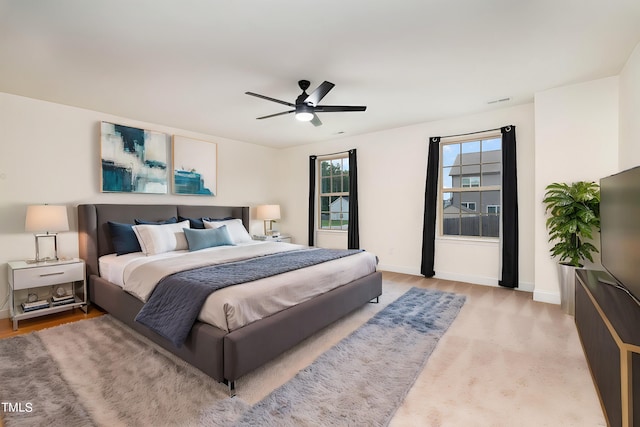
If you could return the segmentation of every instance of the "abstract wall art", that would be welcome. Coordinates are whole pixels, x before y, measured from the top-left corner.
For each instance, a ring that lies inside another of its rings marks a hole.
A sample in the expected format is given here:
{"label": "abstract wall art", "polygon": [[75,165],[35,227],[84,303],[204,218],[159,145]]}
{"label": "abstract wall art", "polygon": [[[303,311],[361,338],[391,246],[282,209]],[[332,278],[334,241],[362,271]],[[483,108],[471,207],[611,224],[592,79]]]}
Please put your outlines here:
{"label": "abstract wall art", "polygon": [[101,192],[119,192],[165,194],[168,192],[168,153],[170,136],[164,133],[110,123],[101,122],[101,161],[102,165],[101,182]]}
{"label": "abstract wall art", "polygon": [[197,140],[176,135],[174,135],[172,147],[173,157],[173,193],[183,195],[200,195],[215,196],[217,192],[217,144],[212,142]]}

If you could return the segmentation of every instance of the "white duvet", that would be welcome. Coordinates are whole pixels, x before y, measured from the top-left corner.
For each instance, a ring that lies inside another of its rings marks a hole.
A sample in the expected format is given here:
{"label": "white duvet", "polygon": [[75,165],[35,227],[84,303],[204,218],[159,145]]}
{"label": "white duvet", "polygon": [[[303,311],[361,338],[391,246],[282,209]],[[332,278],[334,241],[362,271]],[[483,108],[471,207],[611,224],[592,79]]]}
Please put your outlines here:
{"label": "white duvet", "polygon": [[[376,258],[372,253],[362,252],[357,254],[294,271],[242,284],[227,287],[212,293],[207,299],[199,315],[199,320],[208,323],[226,331],[231,331],[322,294],[328,291],[374,272],[376,268]],[[100,273],[103,278],[118,285],[145,303],[155,286],[163,277],[176,272],[207,265],[235,261],[252,257],[305,248],[303,246],[279,242],[252,242],[235,246],[221,246],[193,252],[179,251],[150,256],[139,253],[117,256],[113,254],[100,257]]]}

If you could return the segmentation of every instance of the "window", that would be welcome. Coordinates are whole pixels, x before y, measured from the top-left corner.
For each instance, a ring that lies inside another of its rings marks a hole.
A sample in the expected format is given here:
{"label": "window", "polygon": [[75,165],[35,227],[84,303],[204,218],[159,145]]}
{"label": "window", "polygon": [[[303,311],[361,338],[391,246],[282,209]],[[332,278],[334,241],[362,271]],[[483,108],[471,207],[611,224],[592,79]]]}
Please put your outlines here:
{"label": "window", "polygon": [[488,205],[487,208],[487,213],[492,214],[500,214],[500,205]]}
{"label": "window", "polygon": [[440,221],[440,234],[444,236],[477,237],[488,237],[495,238],[499,237],[500,230],[501,176],[502,170],[501,135],[485,139],[445,143],[441,144],[440,197],[441,202]]}
{"label": "window", "polygon": [[337,157],[319,159],[320,165],[319,171],[320,177],[319,199],[320,214],[319,229],[324,230],[342,230],[346,231],[348,228],[349,204],[349,163],[348,155]]}
{"label": "window", "polygon": [[466,187],[479,187],[480,185],[480,177],[478,176],[475,176],[471,177],[462,177],[461,180],[461,187],[465,188]]}

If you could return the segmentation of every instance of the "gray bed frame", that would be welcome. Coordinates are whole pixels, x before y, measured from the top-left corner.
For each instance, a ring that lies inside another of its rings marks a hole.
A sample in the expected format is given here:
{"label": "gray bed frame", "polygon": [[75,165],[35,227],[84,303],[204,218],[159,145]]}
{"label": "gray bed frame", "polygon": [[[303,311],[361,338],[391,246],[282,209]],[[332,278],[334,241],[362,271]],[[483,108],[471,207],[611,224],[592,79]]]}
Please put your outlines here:
{"label": "gray bed frame", "polygon": [[79,255],[86,263],[90,301],[106,311],[135,330],[215,379],[227,385],[231,395],[235,395],[235,381],[243,375],[264,364],[316,332],[370,301],[378,298],[382,292],[382,277],[380,272],[375,272],[300,304],[231,332],[226,332],[206,323],[196,322],[183,346],[178,349],[167,340],[134,320],[143,303],[120,287],[100,277],[98,271],[98,257],[114,252],[107,222],[111,221],[133,224],[135,219],[154,221],[175,217],[196,218],[206,217],[217,218],[240,218],[249,230],[249,207],[237,207],[174,205],[83,204],[78,207]]}

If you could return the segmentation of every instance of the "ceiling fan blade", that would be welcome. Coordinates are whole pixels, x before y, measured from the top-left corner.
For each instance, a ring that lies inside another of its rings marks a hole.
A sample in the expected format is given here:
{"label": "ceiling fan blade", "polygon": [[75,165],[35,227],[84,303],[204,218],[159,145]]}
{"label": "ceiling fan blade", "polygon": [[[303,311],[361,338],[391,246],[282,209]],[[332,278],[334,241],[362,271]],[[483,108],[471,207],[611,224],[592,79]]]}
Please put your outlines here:
{"label": "ceiling fan blade", "polygon": [[332,82],[325,81],[317,88],[305,99],[304,103],[309,103],[316,106],[325,95],[335,86]]}
{"label": "ceiling fan blade", "polygon": [[366,111],[367,106],[344,106],[324,105],[319,105],[315,107],[315,112],[339,112],[360,111]]}
{"label": "ceiling fan blade", "polygon": [[283,101],[273,98],[251,92],[245,92],[245,94],[263,99],[274,102],[289,106],[290,107],[295,107],[295,105],[291,103]]}
{"label": "ceiling fan blade", "polygon": [[315,126],[321,126],[322,124],[321,120],[320,120],[316,114],[313,114],[313,118],[310,122]]}
{"label": "ceiling fan blade", "polygon": [[294,110],[290,110],[292,111],[287,111],[269,115],[256,118],[257,119],[264,119],[268,118],[275,117],[288,114],[293,113],[296,111]]}

